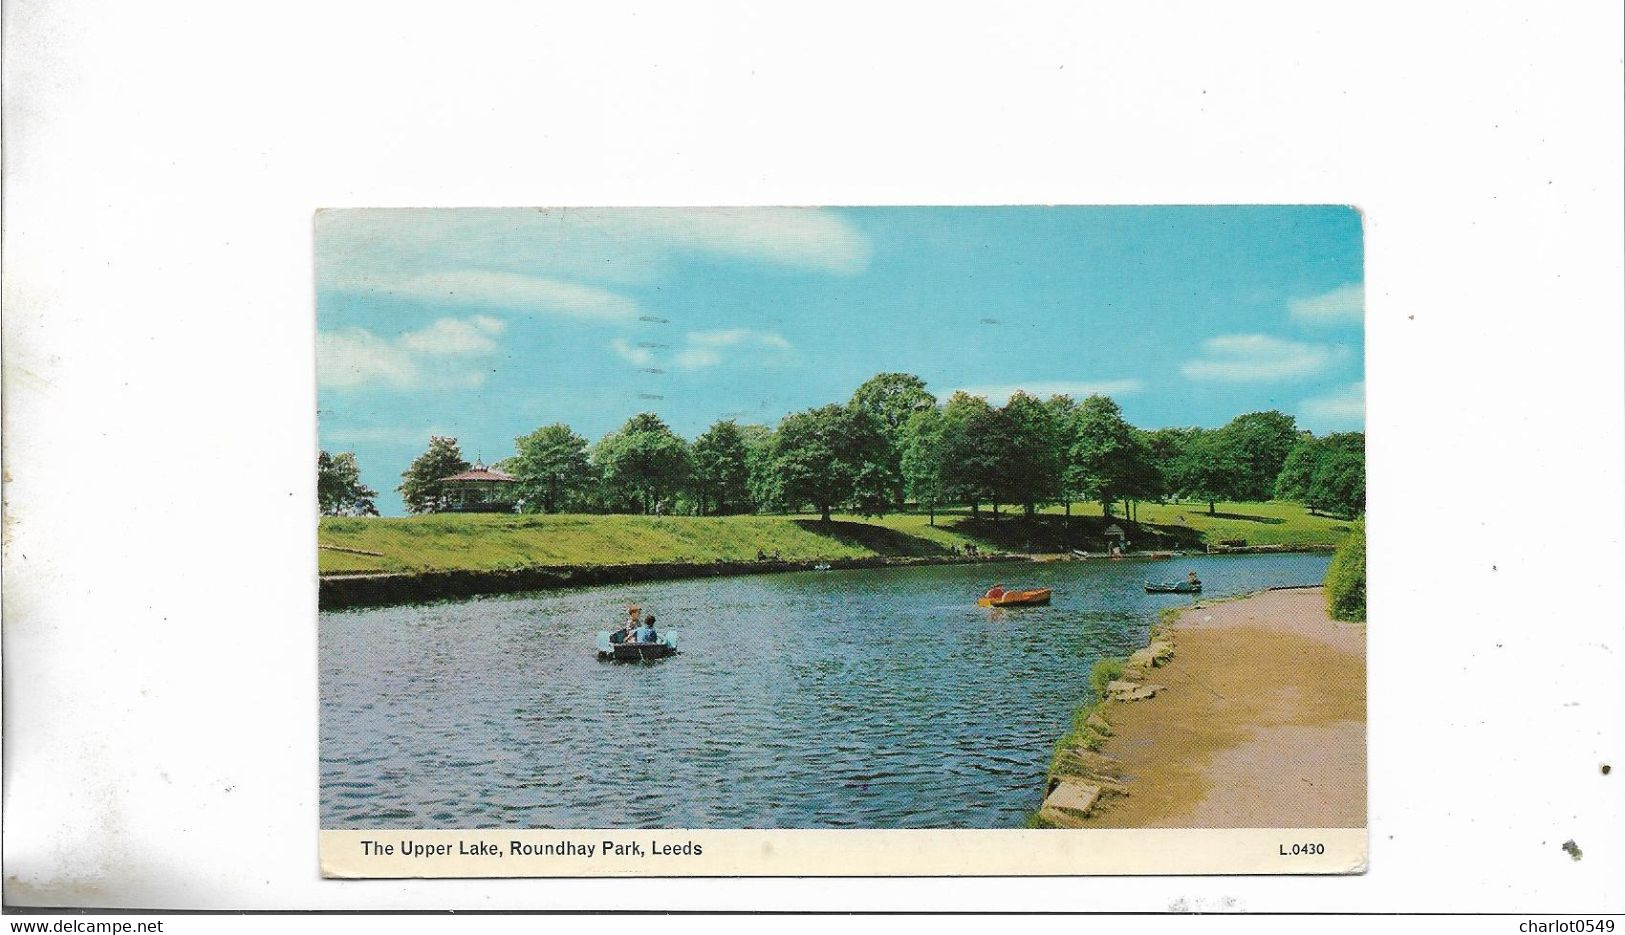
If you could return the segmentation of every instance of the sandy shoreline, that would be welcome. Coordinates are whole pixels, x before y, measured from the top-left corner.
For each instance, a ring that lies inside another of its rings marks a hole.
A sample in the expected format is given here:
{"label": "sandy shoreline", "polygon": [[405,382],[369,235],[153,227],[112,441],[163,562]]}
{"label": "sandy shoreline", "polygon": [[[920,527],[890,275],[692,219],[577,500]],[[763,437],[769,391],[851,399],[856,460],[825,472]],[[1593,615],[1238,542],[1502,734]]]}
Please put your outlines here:
{"label": "sandy shoreline", "polygon": [[[1100,709],[1112,733],[1096,753],[1079,751],[1073,761],[1082,767],[1051,794],[1043,815],[1071,827],[1136,828],[1255,828],[1366,827],[1366,724],[1365,625],[1334,622],[1327,615],[1321,588],[1261,592],[1238,600],[1206,603],[1187,609],[1163,634],[1175,646],[1172,659],[1142,671],[1140,684],[1160,686],[1153,697],[1135,701],[1110,701]],[[1085,808],[1057,810],[1050,806],[1086,801]]]}

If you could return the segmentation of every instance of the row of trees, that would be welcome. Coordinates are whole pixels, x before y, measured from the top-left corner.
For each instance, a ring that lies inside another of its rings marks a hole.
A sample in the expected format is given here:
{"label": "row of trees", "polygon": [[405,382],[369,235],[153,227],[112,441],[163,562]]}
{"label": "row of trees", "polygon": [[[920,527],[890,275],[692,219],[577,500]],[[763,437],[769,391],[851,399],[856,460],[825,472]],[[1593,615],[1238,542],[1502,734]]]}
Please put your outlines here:
{"label": "row of trees", "polygon": [[[562,423],[545,426],[517,439],[515,454],[496,465],[518,479],[524,509],[533,512],[613,512],[719,514],[813,509],[826,519],[838,508],[870,516],[901,510],[909,500],[932,515],[945,505],[968,505],[974,515],[984,507],[1018,506],[1029,515],[1043,505],[1096,500],[1108,516],[1120,509],[1132,519],[1138,503],[1178,497],[1207,500],[1210,513],[1218,500],[1302,499],[1315,509],[1355,516],[1364,510],[1364,443],[1359,432],[1318,437],[1298,429],[1292,417],[1276,411],[1246,413],[1219,429],[1169,428],[1146,431],[1128,424],[1114,400],[1100,394],[1078,401],[1064,395],[1042,400],[1018,391],[1001,407],[959,391],[940,404],[917,376],[887,372],[865,382],[848,401],[789,414],[774,428],[719,420],[690,444],[652,413],[641,413],[593,445]],[[437,480],[468,468],[453,439],[436,438],[404,475],[400,493],[412,513],[442,509]]]}

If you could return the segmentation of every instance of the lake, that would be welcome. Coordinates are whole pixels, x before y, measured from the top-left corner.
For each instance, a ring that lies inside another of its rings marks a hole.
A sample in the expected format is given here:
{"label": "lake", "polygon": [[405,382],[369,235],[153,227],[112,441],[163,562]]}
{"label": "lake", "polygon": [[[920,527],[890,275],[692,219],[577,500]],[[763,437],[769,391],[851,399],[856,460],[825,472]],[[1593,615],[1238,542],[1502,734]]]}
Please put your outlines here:
{"label": "lake", "polygon": [[[1040,803],[1053,746],[1088,693],[1088,673],[1095,660],[1141,648],[1160,608],[1191,603],[1190,595],[1145,595],[1142,584],[1200,574],[1209,598],[1283,585],[1320,583],[1330,557],[1323,554],[1274,554],[1141,560],[876,569],[668,581],[320,614],[322,827],[335,829],[652,828],[1017,828]],[[659,616],[658,628],[680,631],[680,655],[640,665],[602,662],[594,655],[595,632],[620,625],[630,601]],[[997,580],[1008,586],[1053,587],[1049,607],[993,610],[975,607],[975,598]]]}

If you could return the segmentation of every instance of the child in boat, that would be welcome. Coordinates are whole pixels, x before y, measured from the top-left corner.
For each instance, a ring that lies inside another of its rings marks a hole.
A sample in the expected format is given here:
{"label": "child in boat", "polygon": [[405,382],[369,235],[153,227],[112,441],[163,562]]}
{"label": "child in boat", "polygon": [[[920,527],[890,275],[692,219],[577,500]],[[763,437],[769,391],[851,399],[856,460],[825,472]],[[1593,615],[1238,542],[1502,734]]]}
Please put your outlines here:
{"label": "child in boat", "polygon": [[658,641],[658,635],[655,629],[656,618],[653,614],[649,614],[644,619],[643,626],[637,629],[635,633],[635,640],[640,643],[653,643]]}
{"label": "child in boat", "polygon": [[1000,584],[996,584],[986,592],[985,597],[990,600],[996,600],[1003,597],[1007,593],[1005,588]]}
{"label": "child in boat", "polygon": [[1202,584],[1193,569],[1187,573],[1187,580],[1189,585],[1198,587]]}
{"label": "child in boat", "polygon": [[627,642],[632,639],[638,626],[641,608],[636,605],[629,605],[628,610],[628,618],[623,627],[611,633],[611,641],[615,643]]}

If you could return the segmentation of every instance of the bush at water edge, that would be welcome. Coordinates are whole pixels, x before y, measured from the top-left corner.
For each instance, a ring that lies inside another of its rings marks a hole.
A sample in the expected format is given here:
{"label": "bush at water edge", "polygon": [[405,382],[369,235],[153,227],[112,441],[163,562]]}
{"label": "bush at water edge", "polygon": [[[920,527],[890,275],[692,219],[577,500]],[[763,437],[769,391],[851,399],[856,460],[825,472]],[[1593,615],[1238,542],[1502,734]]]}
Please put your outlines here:
{"label": "bush at water edge", "polygon": [[1335,619],[1347,621],[1364,622],[1366,618],[1365,530],[1363,520],[1354,525],[1353,529],[1335,551],[1326,573],[1325,591],[1329,614]]}

